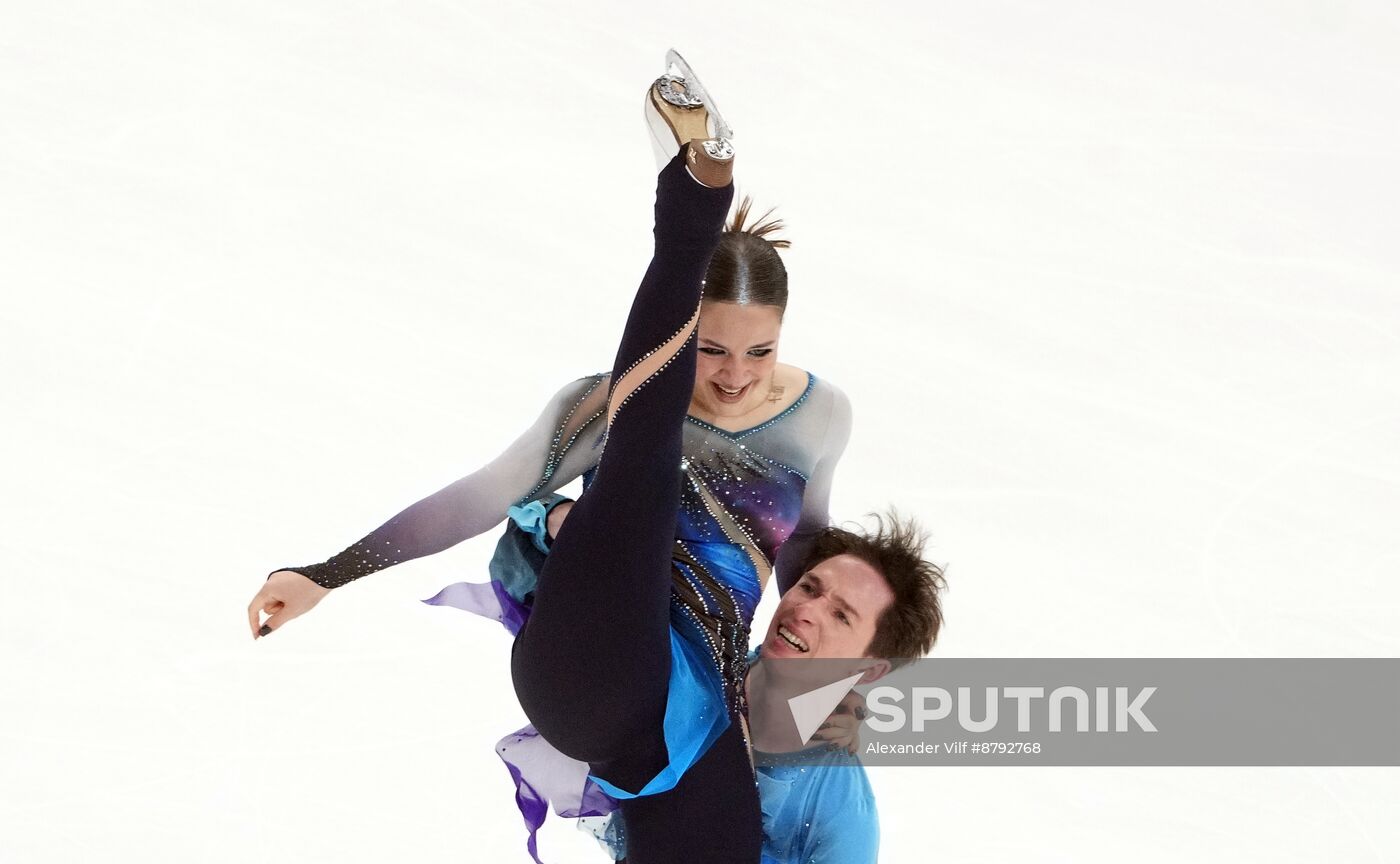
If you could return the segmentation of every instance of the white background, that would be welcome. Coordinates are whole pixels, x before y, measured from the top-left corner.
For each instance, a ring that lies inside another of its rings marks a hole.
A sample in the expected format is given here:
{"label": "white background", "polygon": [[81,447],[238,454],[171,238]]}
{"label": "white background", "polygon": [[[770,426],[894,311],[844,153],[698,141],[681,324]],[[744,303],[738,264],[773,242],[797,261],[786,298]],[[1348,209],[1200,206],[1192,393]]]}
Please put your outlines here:
{"label": "white background", "polygon": [[[491,742],[523,721],[508,684],[506,634],[483,620],[418,602],[449,582],[482,579],[494,534],[353,584],[267,640],[251,640],[244,609],[270,569],[322,560],[499,451],[565,380],[605,368],[647,255],[654,168],[641,116],[642,94],[672,44],[694,63],[737,132],[739,185],[789,222],[792,297],[781,356],[843,386],[855,404],[856,429],[838,475],[832,513],[847,519],[892,502],[926,523],[949,574],[943,656],[1395,656],[1399,483],[1400,19],[1387,3],[915,3],[43,2],[0,2],[0,347],[3,357],[3,627],[0,631],[0,861],[411,862],[524,861],[523,831]],[[887,861],[1390,861],[1400,855],[1394,769],[903,769],[874,770]],[[547,861],[601,861],[591,839],[556,820],[544,838]]]}

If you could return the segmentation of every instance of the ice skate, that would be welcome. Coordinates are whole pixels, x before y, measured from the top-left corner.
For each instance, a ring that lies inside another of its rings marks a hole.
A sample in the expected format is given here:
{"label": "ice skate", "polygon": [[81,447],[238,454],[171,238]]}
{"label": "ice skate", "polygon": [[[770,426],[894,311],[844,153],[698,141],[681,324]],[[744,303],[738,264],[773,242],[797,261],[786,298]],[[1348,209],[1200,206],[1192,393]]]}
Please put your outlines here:
{"label": "ice skate", "polygon": [[707,186],[720,187],[730,183],[734,150],[731,141],[733,133],[720,114],[714,101],[689,65],[675,50],[671,48],[666,55],[667,71],[648,88],[645,100],[645,112],[658,165],[663,166],[672,158],[680,145],[689,143],[687,166],[697,181]]}

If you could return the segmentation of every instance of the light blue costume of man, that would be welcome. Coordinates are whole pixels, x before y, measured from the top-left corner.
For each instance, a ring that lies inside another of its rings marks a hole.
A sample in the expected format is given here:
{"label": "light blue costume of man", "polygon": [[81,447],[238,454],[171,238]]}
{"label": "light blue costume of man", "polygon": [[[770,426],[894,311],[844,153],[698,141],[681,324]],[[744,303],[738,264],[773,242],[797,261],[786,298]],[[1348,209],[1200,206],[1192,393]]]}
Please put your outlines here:
{"label": "light blue costume of man", "polygon": [[[874,796],[864,768],[858,758],[841,749],[833,751],[825,744],[792,753],[753,751],[763,816],[764,839],[762,864],[876,864],[878,853],[879,834],[878,817]],[[748,655],[751,666],[760,661],[757,648]]]}

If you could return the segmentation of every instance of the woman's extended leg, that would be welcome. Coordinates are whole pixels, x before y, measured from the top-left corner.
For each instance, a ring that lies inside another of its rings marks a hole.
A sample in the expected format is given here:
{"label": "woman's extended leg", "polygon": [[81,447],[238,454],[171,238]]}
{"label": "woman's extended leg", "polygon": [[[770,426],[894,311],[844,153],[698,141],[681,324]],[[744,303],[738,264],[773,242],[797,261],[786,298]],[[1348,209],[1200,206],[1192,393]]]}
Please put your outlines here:
{"label": "woman's extended leg", "polygon": [[607,443],[593,481],[569,514],[568,527],[555,541],[542,572],[530,617],[513,648],[512,672],[518,697],[532,723],[560,752],[591,764],[595,774],[624,789],[636,791],[666,763],[662,732],[670,665],[669,619],[672,557],[680,493],[682,429],[696,374],[694,335],[704,274],[732,198],[733,187],[711,188],[699,184],[685,169],[685,146],[658,176],[654,254],[632,306],[613,368]]}

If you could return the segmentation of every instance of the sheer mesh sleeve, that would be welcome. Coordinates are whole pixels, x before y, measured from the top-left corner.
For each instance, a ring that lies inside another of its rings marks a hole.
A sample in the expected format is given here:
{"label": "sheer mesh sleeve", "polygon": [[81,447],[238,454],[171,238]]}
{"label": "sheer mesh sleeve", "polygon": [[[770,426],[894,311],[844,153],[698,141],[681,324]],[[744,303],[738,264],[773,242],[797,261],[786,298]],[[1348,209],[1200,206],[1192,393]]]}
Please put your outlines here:
{"label": "sheer mesh sleeve", "polygon": [[328,560],[318,564],[279,568],[302,574],[323,587],[334,588],[396,564],[440,552],[489,529],[503,520],[510,505],[556,490],[597,464],[602,444],[601,411],[606,401],[606,376],[592,376],[569,383],[554,396],[535,422],[495,460],[405,509],[365,537]]}
{"label": "sheer mesh sleeve", "polygon": [[852,412],[849,400],[842,390],[823,380],[832,395],[830,412],[820,454],[804,493],[802,507],[797,526],[780,548],[774,567],[780,593],[785,593],[801,576],[801,568],[819,532],[829,524],[829,501],[835,468],[848,443],[852,424]]}

